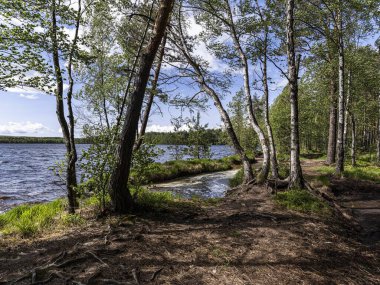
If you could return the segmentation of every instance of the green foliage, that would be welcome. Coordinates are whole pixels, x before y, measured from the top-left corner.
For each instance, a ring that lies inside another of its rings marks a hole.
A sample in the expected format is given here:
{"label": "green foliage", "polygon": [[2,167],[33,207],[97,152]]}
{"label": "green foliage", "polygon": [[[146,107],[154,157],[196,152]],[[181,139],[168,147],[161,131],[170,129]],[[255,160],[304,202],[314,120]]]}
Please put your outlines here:
{"label": "green foliage", "polygon": [[150,183],[149,178],[150,171],[154,168],[154,158],[160,154],[154,149],[154,146],[143,143],[138,150],[139,151],[134,152],[132,161],[131,178],[133,184],[137,193],[141,186],[145,184]]}
{"label": "green foliage", "polygon": [[244,174],[243,169],[239,169],[237,173],[230,179],[229,184],[229,185],[231,188],[236,187],[242,184],[244,179]]}
{"label": "green foliage", "polygon": [[57,225],[58,221],[58,216],[63,213],[65,205],[64,199],[59,199],[52,202],[33,205],[20,205],[0,215],[0,231],[5,234],[19,234],[23,237],[30,237],[35,235],[40,232],[45,231]]}
{"label": "green foliage", "polygon": [[178,197],[171,192],[158,192],[150,191],[144,188],[141,188],[137,189],[133,187],[131,190],[131,194],[135,197],[136,197],[136,202],[139,207],[158,210],[169,206],[175,202]]}
{"label": "green foliage", "polygon": [[210,158],[211,156],[210,145],[207,141],[207,132],[206,130],[208,125],[202,125],[200,122],[200,113],[198,110],[196,117],[190,118],[186,125],[189,127],[189,135],[187,143],[187,154],[191,155],[192,157],[197,159],[204,158]]}
{"label": "green foliage", "polygon": [[233,126],[238,139],[241,145],[246,151],[255,153],[257,151],[259,144],[257,137],[248,122],[249,121],[248,116],[246,112],[246,105],[245,100],[244,93],[241,89],[233,96],[232,101],[228,104],[228,108]]}
{"label": "green foliage", "polygon": [[300,190],[294,189],[296,190],[290,190],[283,192],[278,193],[275,198],[277,204],[288,209],[308,213],[312,213],[326,215],[330,214],[330,209],[328,205],[317,198],[312,196],[310,193],[305,190]]}
{"label": "green foliage", "polygon": [[95,127],[83,129],[88,137],[92,137],[91,139],[93,143],[91,145],[87,150],[83,151],[82,155],[79,160],[82,171],[81,183],[78,187],[78,192],[87,195],[91,195],[97,198],[99,211],[104,210],[109,202],[108,198],[108,188],[110,176],[115,162],[114,152],[116,147],[113,138],[113,131],[104,131]]}

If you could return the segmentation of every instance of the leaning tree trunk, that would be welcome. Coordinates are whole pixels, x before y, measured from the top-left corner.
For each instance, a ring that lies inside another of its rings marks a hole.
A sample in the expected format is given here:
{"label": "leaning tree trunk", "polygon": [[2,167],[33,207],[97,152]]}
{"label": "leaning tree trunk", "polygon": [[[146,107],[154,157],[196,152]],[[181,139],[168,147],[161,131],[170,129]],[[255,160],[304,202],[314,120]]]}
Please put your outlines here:
{"label": "leaning tree trunk", "polygon": [[246,107],[249,118],[253,128],[259,139],[260,144],[263,154],[263,158],[262,167],[260,172],[255,179],[258,184],[265,182],[268,176],[270,167],[270,154],[269,149],[268,142],[263,131],[260,126],[254,113],[250,87],[249,72],[249,68],[248,61],[246,55],[241,46],[238,35],[235,28],[234,22],[230,5],[228,0],[226,0],[228,17],[229,17],[229,28],[234,42],[235,48],[240,58],[240,62],[242,66],[243,77],[244,83],[244,91],[246,99]]}
{"label": "leaning tree trunk", "polygon": [[226,131],[230,138],[234,148],[236,152],[239,156],[242,162],[244,175],[243,184],[246,184],[254,179],[252,168],[249,160],[244,150],[241,146],[239,142],[235,132],[230,118],[223,106],[218,95],[215,92],[215,91],[206,84],[201,84],[202,88],[209,96],[213,98],[214,104],[219,112],[225,127]]}
{"label": "leaning tree trunk", "polygon": [[353,113],[351,113],[351,122],[352,132],[351,149],[351,160],[352,166],[356,166],[356,124],[355,119]]}
{"label": "leaning tree trunk", "polygon": [[330,82],[330,100],[329,121],[329,130],[328,143],[327,156],[326,163],[330,165],[336,162],[336,147],[337,125],[337,102],[336,98],[337,88],[335,79],[333,75],[331,75]]}
{"label": "leaning tree trunk", "polygon": [[[344,160],[345,156],[344,149],[344,132],[345,110],[345,101],[344,78],[344,53],[343,30],[343,24],[342,13],[341,11],[342,7],[340,7],[338,12],[339,30],[339,74],[339,86],[338,109],[338,123],[337,146],[337,154],[336,175],[342,175],[344,170]],[[341,0],[339,5],[342,6]]]}
{"label": "leaning tree trunk", "polygon": [[180,38],[181,46],[177,45],[184,55],[188,62],[193,68],[196,74],[197,81],[203,91],[213,99],[215,107],[216,107],[220,115],[224,125],[227,133],[230,138],[235,151],[239,156],[242,162],[244,175],[243,182],[244,184],[249,182],[254,179],[252,168],[249,160],[237,137],[230,118],[221,101],[220,98],[213,88],[207,83],[202,70],[199,65],[194,59],[191,55],[186,43],[182,29],[181,22],[181,17],[179,23]]}
{"label": "leaning tree trunk", "polygon": [[64,95],[63,90],[63,82],[62,71],[60,66],[59,51],[57,35],[58,30],[57,26],[56,9],[56,2],[53,0],[51,8],[51,18],[52,30],[51,34],[52,46],[52,55],[56,81],[56,113],[61,127],[66,148],[66,180],[67,194],[70,213],[75,213],[75,210],[78,206],[75,189],[77,186],[76,167],[77,155],[75,144],[74,132],[75,124],[72,106],[73,81],[71,73],[72,60],[75,49],[78,36],[81,7],[81,0],[78,1],[79,8],[77,14],[76,27],[75,34],[71,49],[69,56],[68,70],[69,74],[69,87],[67,95],[67,101],[69,124],[67,122],[65,116],[65,112],[63,99]]}
{"label": "leaning tree trunk", "polygon": [[299,129],[298,106],[298,70],[295,53],[294,30],[294,0],[287,0],[287,46],[288,68],[288,74],[290,93],[291,115],[291,148],[290,167],[289,188],[304,188],[304,183],[300,160],[300,152]]}
{"label": "leaning tree trunk", "polygon": [[152,83],[151,90],[150,90],[147,104],[143,114],[140,130],[137,137],[134,147],[134,151],[137,151],[140,147],[143,142],[145,133],[149,118],[152,105],[153,105],[155,95],[156,95],[159,76],[160,74],[162,63],[165,51],[166,39],[166,34],[163,39],[161,44],[161,48],[159,52],[157,65]]}
{"label": "leaning tree trunk", "polygon": [[160,6],[156,17],[153,35],[140,60],[139,71],[135,83],[134,91],[131,95],[131,100],[128,107],[120,138],[119,146],[117,151],[115,167],[112,172],[109,187],[112,204],[115,212],[122,213],[130,211],[133,205],[133,200],[130,192],[128,188],[128,183],[134,143],[138,126],[139,117],[141,112],[143,100],[152,65],[161,42],[164,36],[170,14],[173,8],[174,0],[160,0]]}

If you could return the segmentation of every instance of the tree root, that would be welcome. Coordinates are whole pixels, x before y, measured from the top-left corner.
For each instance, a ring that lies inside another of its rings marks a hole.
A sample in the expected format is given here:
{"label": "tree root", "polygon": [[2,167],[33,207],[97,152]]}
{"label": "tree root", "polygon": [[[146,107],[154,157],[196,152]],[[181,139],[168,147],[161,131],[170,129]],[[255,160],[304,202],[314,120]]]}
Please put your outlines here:
{"label": "tree root", "polygon": [[155,280],[157,276],[161,273],[164,268],[163,267],[159,269],[153,273],[151,278],[150,279],[151,282]]}
{"label": "tree root", "polygon": [[108,267],[110,266],[106,263],[93,252],[91,251],[86,251],[87,255],[88,254],[104,265]]}
{"label": "tree root", "polygon": [[[84,261],[91,257],[103,265],[104,266],[110,266],[106,263],[92,251],[87,251],[85,252],[87,256],[82,256],[73,258],[63,261],[63,259],[67,256],[67,252],[64,251],[54,257],[46,264],[35,268],[26,274],[12,281],[7,281],[9,282],[5,284],[15,284],[29,278],[31,279],[31,284],[33,285],[40,284],[44,284],[50,282],[54,278],[58,278],[66,280],[71,279],[71,277],[66,277],[60,272],[54,269],[62,268],[78,262]],[[39,280],[40,278],[47,276],[45,279]],[[80,285],[80,282],[75,282]]]}
{"label": "tree root", "polygon": [[138,268],[133,268],[132,271],[132,275],[137,285],[140,285],[141,284],[140,277],[140,273]]}

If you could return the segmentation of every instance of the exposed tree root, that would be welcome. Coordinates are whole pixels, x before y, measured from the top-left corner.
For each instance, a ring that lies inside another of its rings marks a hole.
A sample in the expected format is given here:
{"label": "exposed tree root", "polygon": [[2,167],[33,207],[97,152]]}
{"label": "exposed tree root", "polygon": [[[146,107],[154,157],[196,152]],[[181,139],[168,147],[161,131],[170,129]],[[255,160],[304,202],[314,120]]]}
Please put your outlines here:
{"label": "exposed tree root", "polygon": [[137,285],[140,285],[141,284],[140,277],[140,272],[138,268],[133,268],[132,271],[132,275]]}
{"label": "exposed tree root", "polygon": [[153,273],[151,278],[150,279],[151,282],[155,280],[156,278],[161,272],[164,268],[163,267],[159,269]]}
{"label": "exposed tree root", "polygon": [[[33,285],[40,284],[44,284],[50,282],[53,278],[57,278],[65,280],[68,280],[72,278],[71,276],[65,277],[63,273],[55,269],[62,268],[73,264],[87,260],[91,257],[102,264],[102,266],[110,266],[106,263],[93,252],[91,251],[87,251],[84,253],[88,256],[82,256],[73,258],[63,261],[63,259],[67,256],[67,252],[63,251],[58,255],[53,258],[46,264],[35,268],[26,274],[20,277],[15,280],[6,282],[5,284],[16,284],[26,279],[30,278]],[[72,282],[76,284],[82,284],[78,281]],[[41,279],[46,276],[48,276],[44,279]]]}

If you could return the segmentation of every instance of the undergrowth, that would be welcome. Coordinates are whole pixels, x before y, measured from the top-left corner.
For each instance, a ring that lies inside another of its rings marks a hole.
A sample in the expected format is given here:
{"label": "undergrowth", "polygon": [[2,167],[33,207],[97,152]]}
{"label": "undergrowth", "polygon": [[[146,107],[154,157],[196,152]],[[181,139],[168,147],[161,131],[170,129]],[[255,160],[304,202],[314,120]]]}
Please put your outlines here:
{"label": "undergrowth", "polygon": [[275,196],[275,200],[277,204],[288,209],[306,213],[313,213],[322,215],[326,215],[330,213],[330,209],[328,205],[324,202],[313,196],[306,190],[301,190],[295,189],[293,190],[289,190],[284,192],[280,192]]}
{"label": "undergrowth", "polygon": [[[366,162],[362,161],[358,161],[357,166],[354,167],[350,165],[345,165],[345,169],[343,173],[343,176],[349,178],[359,180],[363,180],[372,181],[378,183],[380,183],[380,169],[378,166],[372,165]],[[316,169],[320,174],[325,175],[333,175],[335,172],[335,168],[330,166],[321,166]]]}

